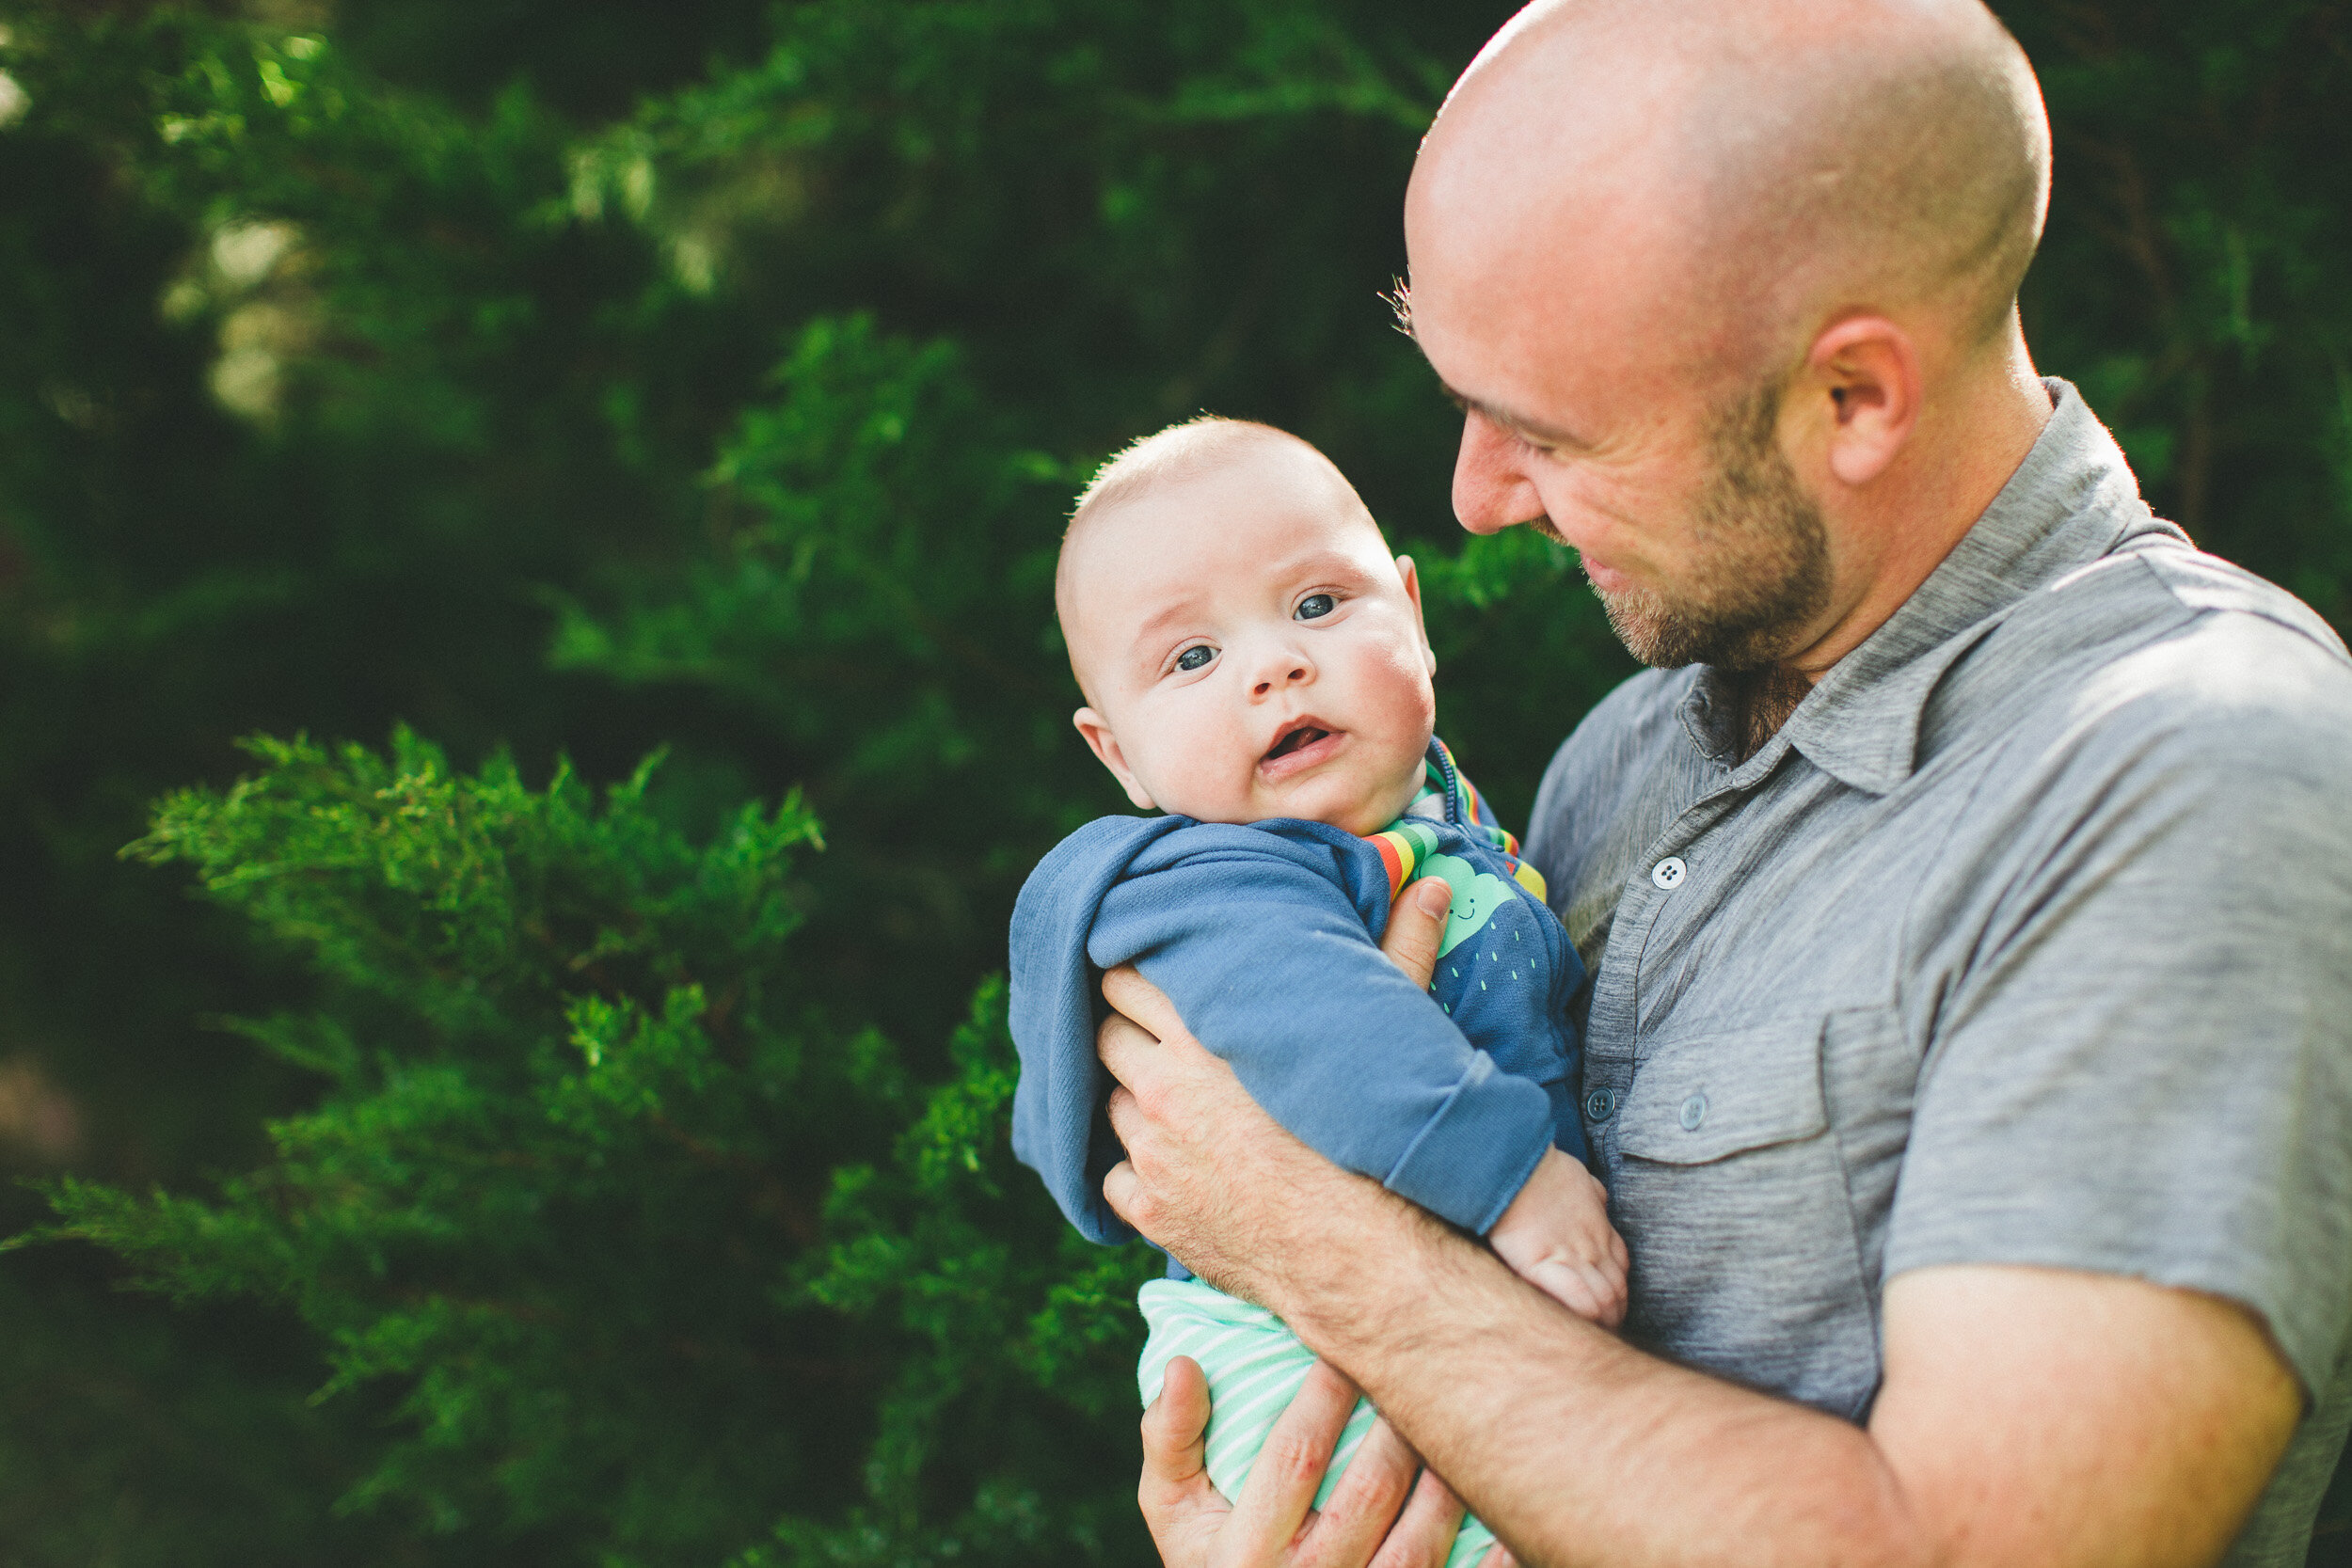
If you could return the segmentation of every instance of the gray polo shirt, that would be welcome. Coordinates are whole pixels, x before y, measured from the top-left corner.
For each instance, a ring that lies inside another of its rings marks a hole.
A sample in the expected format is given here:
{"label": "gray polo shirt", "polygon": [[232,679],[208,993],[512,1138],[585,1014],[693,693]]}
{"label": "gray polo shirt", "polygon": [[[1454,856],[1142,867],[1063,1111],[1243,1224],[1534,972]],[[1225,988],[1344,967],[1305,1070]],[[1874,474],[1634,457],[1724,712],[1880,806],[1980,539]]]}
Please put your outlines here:
{"label": "gray polo shirt", "polygon": [[1821,680],[1769,745],[1738,763],[1732,702],[1711,669],[1644,673],[1620,687],[1579,725],[1546,773],[1528,847],[1590,970],[1585,1122],[1633,1261],[1632,1338],[1670,1357],[1859,1421],[1880,1385],[1880,1295],[1895,1274],[1938,1263],[2043,1265],[2127,1275],[2235,1299],[2260,1316],[2304,1386],[2310,1413],[2232,1563],[2297,1564],[2352,1405],[2352,662],[2328,626],[2286,593],[2205,554],[2149,512],[2119,451],[2071,386],[2051,381],[2055,415],[2025,463],[1961,544],[1891,619]]}

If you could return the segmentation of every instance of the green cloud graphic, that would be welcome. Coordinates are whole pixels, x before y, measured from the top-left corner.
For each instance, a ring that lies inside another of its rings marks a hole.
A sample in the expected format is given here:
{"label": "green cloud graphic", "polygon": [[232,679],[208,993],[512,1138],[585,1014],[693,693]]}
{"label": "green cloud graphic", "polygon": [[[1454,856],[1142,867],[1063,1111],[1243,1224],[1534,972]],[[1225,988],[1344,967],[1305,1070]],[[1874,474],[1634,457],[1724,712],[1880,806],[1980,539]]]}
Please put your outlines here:
{"label": "green cloud graphic", "polygon": [[1513,883],[1490,873],[1481,872],[1462,858],[1436,854],[1423,863],[1424,874],[1442,878],[1453,891],[1453,900],[1440,949],[1440,958],[1486,927],[1506,901],[1520,895]]}

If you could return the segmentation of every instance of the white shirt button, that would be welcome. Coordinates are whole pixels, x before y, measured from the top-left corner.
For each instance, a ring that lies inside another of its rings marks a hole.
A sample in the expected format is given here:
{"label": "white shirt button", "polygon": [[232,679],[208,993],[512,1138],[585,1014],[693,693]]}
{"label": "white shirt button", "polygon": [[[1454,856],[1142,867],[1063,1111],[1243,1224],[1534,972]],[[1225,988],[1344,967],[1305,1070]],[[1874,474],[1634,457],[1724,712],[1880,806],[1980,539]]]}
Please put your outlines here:
{"label": "white shirt button", "polygon": [[1656,863],[1652,868],[1650,878],[1654,885],[1661,890],[1671,891],[1679,886],[1686,878],[1687,866],[1682,858],[1670,856]]}

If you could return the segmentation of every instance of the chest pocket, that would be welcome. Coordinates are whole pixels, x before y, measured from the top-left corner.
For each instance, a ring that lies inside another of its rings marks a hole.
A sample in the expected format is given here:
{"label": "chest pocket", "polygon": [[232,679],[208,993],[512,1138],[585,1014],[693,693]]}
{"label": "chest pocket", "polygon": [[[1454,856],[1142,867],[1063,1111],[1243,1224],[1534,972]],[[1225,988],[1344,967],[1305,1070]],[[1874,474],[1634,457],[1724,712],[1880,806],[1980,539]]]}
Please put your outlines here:
{"label": "chest pocket", "polygon": [[1854,1213],[1836,1139],[1830,1132],[1821,1072],[1824,1019],[1814,1016],[1692,1037],[1647,1042],[1606,1136],[1612,1212],[1633,1255],[1633,1338],[1675,1359],[1851,1418],[1864,1414],[1877,1385],[1879,1364],[1874,1307],[1860,1262]]}
{"label": "chest pocket", "polygon": [[1701,1164],[1821,1133],[1827,1123],[1820,1071],[1819,1020],[1806,1024],[1773,1026],[1660,1046],[1637,1069],[1618,1117],[1617,1144],[1621,1152],[1673,1166]]}

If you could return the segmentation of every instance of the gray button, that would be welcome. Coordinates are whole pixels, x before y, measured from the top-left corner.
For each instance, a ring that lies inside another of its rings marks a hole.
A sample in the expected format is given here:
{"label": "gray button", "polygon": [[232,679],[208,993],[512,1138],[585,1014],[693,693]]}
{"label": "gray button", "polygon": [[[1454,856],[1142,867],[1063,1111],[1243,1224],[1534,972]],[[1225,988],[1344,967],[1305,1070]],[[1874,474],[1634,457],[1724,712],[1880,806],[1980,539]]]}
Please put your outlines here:
{"label": "gray button", "polygon": [[1687,868],[1685,862],[1679,857],[1669,856],[1657,863],[1651,870],[1650,877],[1654,885],[1661,890],[1671,891],[1679,886],[1686,878]]}
{"label": "gray button", "polygon": [[1614,1090],[1597,1088],[1587,1093],[1584,1101],[1584,1109],[1588,1119],[1596,1122],[1606,1121],[1616,1110],[1617,1097]]}
{"label": "gray button", "polygon": [[1705,1117],[1708,1102],[1704,1093],[1693,1093],[1685,1100],[1680,1108],[1679,1115],[1680,1125],[1687,1131],[1694,1131],[1699,1128]]}

